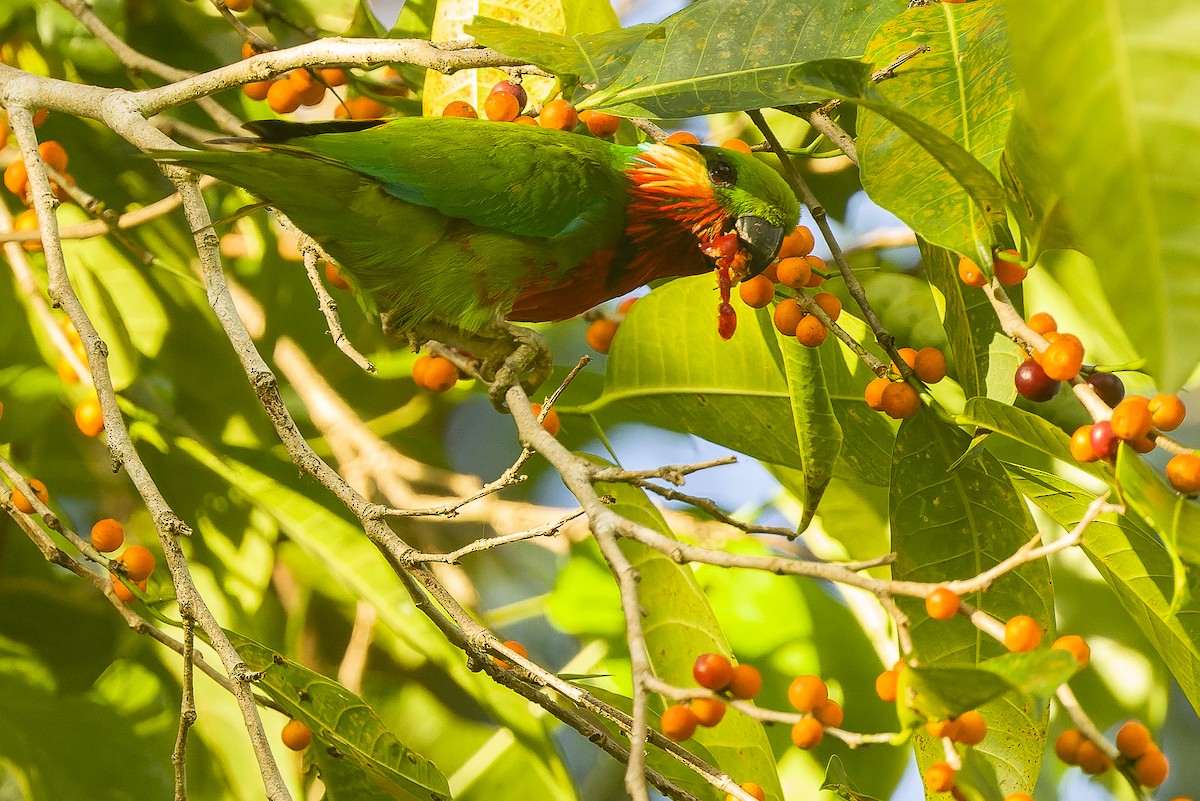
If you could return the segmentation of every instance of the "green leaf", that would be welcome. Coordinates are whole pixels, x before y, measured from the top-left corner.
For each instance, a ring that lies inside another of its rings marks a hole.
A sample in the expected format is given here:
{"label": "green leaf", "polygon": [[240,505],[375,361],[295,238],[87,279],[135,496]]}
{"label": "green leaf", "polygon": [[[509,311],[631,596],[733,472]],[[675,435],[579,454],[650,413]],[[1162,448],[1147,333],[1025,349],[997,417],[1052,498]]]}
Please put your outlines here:
{"label": "green leaf", "polygon": [[1029,244],[1028,258],[1033,262],[1045,250],[1076,248],[1075,239],[1070,227],[1065,205],[1053,181],[1042,143],[1033,127],[1027,103],[1018,103],[1013,113],[1001,165],[1001,178],[1009,199],[1009,210]]}
{"label": "green leaf", "polygon": [[1189,0],[1166,0],[1147,5],[1135,0],[1069,0],[1049,6],[1036,0],[1008,0],[1007,9],[1016,70],[1028,97],[1032,120],[1052,171],[1053,187],[1061,194],[1080,247],[1104,267],[1099,274],[1117,316],[1165,390],[1177,389],[1195,369],[1200,356],[1200,274],[1200,242],[1194,234],[1194,210],[1200,203],[1200,184],[1180,178],[1200,174],[1200,153],[1194,145],[1200,131],[1200,31]]}
{"label": "green leaf", "polygon": [[1108,480],[1108,472],[1098,463],[1078,463],[1069,451],[1070,437],[1063,431],[1036,414],[986,398],[969,399],[957,421],[961,425],[987,429],[1003,435],[1049,455],[1103,480]]}
{"label": "green leaf", "polygon": [[[1035,528],[1023,501],[996,458],[984,450],[955,467],[971,441],[965,433],[941,420],[928,408],[901,424],[894,451],[891,514],[893,547],[898,555],[892,571],[895,579],[935,582],[971,577],[1009,557],[1032,537]],[[1038,775],[1046,732],[1046,711],[1024,696],[1008,692],[982,711],[993,734],[978,748],[988,754],[1006,787],[1029,787]],[[953,665],[977,666],[987,658],[1005,653],[1003,645],[984,635],[961,616],[945,622],[931,620],[918,599],[897,599],[914,624],[911,631],[916,649],[925,665],[938,668]],[[966,600],[1001,621],[1019,614],[1030,614],[1046,631],[1052,628],[1052,599],[1049,568],[1043,559],[1000,576],[986,593],[978,593]],[[923,763],[936,760],[936,749],[927,745],[918,750]]]}
{"label": "green leaf", "polygon": [[17,798],[50,799],[57,801],[126,801],[130,799],[171,797],[170,770],[162,767],[162,758],[135,730],[133,724],[110,707],[78,693],[58,694],[27,680],[25,676],[8,671],[9,665],[0,665],[0,730],[0,758],[19,774],[18,787],[28,787],[29,796],[18,794]]}
{"label": "green leaf", "polygon": [[[1105,513],[1089,526],[1083,537],[1082,548],[1131,617],[1165,661],[1194,708],[1200,708],[1200,676],[1195,669],[1200,662],[1200,596],[1195,587],[1176,612],[1170,606],[1175,593],[1171,558],[1158,538],[1134,515]],[[1019,490],[1065,529],[1074,529],[1096,496],[1057,476],[1010,463],[1007,468]],[[1192,571],[1191,582],[1196,583],[1196,571]]]}
{"label": "green leaf", "polygon": [[897,11],[892,5],[864,0],[814,0],[801,6],[786,0],[701,0],[668,17],[659,25],[645,25],[591,36],[538,38],[490,25],[470,30],[483,43],[514,57],[524,58],[554,73],[576,75],[597,86],[576,98],[579,108],[602,108],[617,115],[675,118],[815,101],[820,97],[792,79],[795,66],[818,59],[860,58],[873,31]]}
{"label": "green leaf", "polygon": [[[956,377],[968,398],[989,394],[988,380],[992,345],[999,328],[998,320],[985,294],[980,290],[964,285],[959,278],[957,268],[959,258],[955,253],[918,238],[922,259],[930,283],[945,300],[945,314],[943,323],[950,345]],[[1012,385],[1011,374],[1007,384]]]}
{"label": "green leaf", "polygon": [[1004,249],[1013,247],[1012,234],[1008,231],[1004,191],[999,182],[984,164],[955,140],[928,123],[887,100],[871,80],[871,70],[867,65],[842,60],[808,62],[795,68],[790,77],[794,83],[805,86],[816,95],[853,104],[882,116],[910,137],[963,188],[974,204],[975,210],[970,237],[976,246],[970,250],[989,265],[993,246]]}
{"label": "green leaf", "polygon": [[[1179,558],[1194,565],[1200,564],[1200,506],[1168,487],[1162,477],[1139,455],[1127,447],[1122,447],[1118,455],[1116,473],[1123,499],[1160,535],[1170,554],[1178,554]],[[1183,588],[1179,581],[1177,575],[1177,587]]]}
{"label": "green leaf", "polygon": [[1034,651],[1022,653],[1009,653],[980,663],[979,668],[1003,677],[1016,690],[1043,700],[1049,699],[1059,687],[1080,669],[1073,656],[1064,650],[1044,647]]}
{"label": "green leaf", "polygon": [[320,742],[319,750],[335,749],[342,758],[366,773],[393,798],[426,801],[444,801],[450,797],[448,782],[435,765],[405,746],[386,726],[370,706],[339,684],[288,660],[280,654],[235,632],[227,632],[230,640],[249,669],[262,674],[255,684],[280,705],[292,717],[305,723]]}
{"label": "green leaf", "polygon": [[908,707],[927,720],[943,720],[956,717],[966,711],[977,709],[989,701],[999,698],[1012,689],[1011,685],[1001,677],[991,672],[964,665],[937,666],[905,668],[901,673],[902,697],[907,699]]}
{"label": "green leaf", "polygon": [[[898,17],[881,26],[867,48],[866,60],[880,69],[920,45],[931,49],[898,68],[893,77],[878,84],[881,97],[958,143],[991,173],[997,171],[1013,107],[1013,84],[1005,28],[999,0],[978,0],[963,4],[936,3],[908,8]],[[867,112],[860,121],[858,145],[863,186],[872,199],[908,223],[921,239],[962,254],[976,254],[976,240],[988,227],[965,189],[940,167],[934,155],[877,113]]]}
{"label": "green leaf", "polygon": [[850,779],[840,759],[836,755],[831,757],[827,766],[824,781],[819,789],[829,791],[846,801],[878,801],[874,797],[859,793]]}
{"label": "green leaf", "polygon": [[775,329],[776,340],[783,357],[783,362],[796,432],[805,432],[799,438],[802,472],[805,478],[805,494],[800,498],[804,511],[798,530],[804,532],[815,513],[817,505],[831,479],[842,446],[842,429],[834,412],[825,382],[820,351],[825,350],[836,352],[840,347],[832,336],[818,349],[804,347],[793,337],[785,336]]}
{"label": "green leaf", "polygon": [[[676,563],[665,555],[631,540],[622,539],[619,545],[639,574],[639,600],[645,612],[642,621],[647,647],[655,675],[674,686],[694,686],[691,669],[696,655],[710,651],[732,657],[732,652],[690,567]],[[698,731],[694,739],[710,751],[717,766],[732,776],[754,781],[776,797],[782,795],[772,750],[761,723],[731,708],[718,726]],[[611,507],[616,513],[668,536],[671,532],[660,514],[641,491],[622,484],[597,484],[597,492],[611,495],[617,500]]]}
{"label": "green leaf", "polygon": [[[694,434],[762,460],[804,470],[808,486],[823,486],[830,476],[840,440],[837,419],[829,413],[830,400],[823,390],[817,359],[792,352],[784,359],[767,312],[751,310],[738,303],[738,330],[730,341],[721,340],[716,330],[714,294],[711,275],[671,281],[639,300],[621,326],[608,357],[605,393],[587,406],[561,409],[565,413],[602,414],[607,419],[634,419],[671,430]],[[680,331],[688,331],[687,348],[677,346]]]}

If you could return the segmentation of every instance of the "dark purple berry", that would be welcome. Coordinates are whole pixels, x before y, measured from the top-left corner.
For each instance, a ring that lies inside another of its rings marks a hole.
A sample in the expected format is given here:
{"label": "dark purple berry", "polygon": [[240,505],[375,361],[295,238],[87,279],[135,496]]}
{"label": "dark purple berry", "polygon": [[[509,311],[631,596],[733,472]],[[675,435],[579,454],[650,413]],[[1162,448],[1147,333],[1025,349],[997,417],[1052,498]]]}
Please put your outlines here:
{"label": "dark purple berry", "polygon": [[524,109],[527,101],[527,94],[523,87],[519,84],[509,80],[504,80],[497,83],[492,89],[492,93],[501,92],[510,94],[518,101],[519,109]]}
{"label": "dark purple berry", "polygon": [[1049,378],[1039,364],[1032,360],[1028,360],[1017,368],[1014,378],[1014,382],[1017,390],[1021,395],[1029,400],[1037,402],[1045,402],[1050,400],[1059,392],[1060,382]]}
{"label": "dark purple berry", "polygon": [[1095,423],[1092,427],[1090,434],[1091,443],[1096,456],[1101,459],[1108,459],[1116,456],[1119,440],[1114,436],[1110,422],[1106,420]]}
{"label": "dark purple berry", "polygon": [[1087,377],[1086,382],[1091,386],[1098,396],[1102,400],[1110,407],[1114,407],[1125,397],[1125,388],[1121,379],[1112,373],[1095,372]]}

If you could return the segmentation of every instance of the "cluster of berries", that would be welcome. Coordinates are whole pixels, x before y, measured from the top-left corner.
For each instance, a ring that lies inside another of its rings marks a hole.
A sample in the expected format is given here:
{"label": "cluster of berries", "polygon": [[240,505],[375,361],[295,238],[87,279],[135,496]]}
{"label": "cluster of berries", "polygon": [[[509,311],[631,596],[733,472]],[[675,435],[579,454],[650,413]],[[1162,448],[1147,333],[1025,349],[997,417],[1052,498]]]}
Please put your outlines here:
{"label": "cluster of berries", "polygon": [[[1170,766],[1167,758],[1153,741],[1148,728],[1139,721],[1132,720],[1125,723],[1118,731],[1115,741],[1119,755],[1117,760],[1118,766],[1130,772],[1143,787],[1156,788],[1164,783],[1169,773]],[[1062,732],[1056,740],[1054,748],[1057,757],[1067,765],[1076,766],[1089,775],[1100,775],[1112,768],[1114,764],[1110,757],[1078,729],[1072,728]],[[1173,801],[1188,801],[1178,798]]]}
{"label": "cluster of berries", "polygon": [[[920,399],[916,390],[903,379],[901,369],[892,361],[888,376],[876,378],[869,382],[864,392],[864,398],[871,409],[882,412],[895,419],[904,419],[915,415],[920,407]],[[898,349],[897,353],[908,367],[924,384],[934,384],[946,377],[948,366],[944,355],[938,348],[926,347],[919,350],[905,347]]]}
{"label": "cluster of berries", "polygon": [[[31,203],[29,191],[28,169],[23,159],[17,158],[8,164],[3,173],[3,182],[5,187],[27,205]],[[69,156],[61,144],[53,139],[39,143],[39,153],[44,163],[62,176],[62,181],[69,185],[74,185],[75,181],[67,171]],[[35,231],[39,229],[36,213],[31,207],[16,216],[13,221],[13,231]],[[6,119],[0,119],[0,150],[7,145],[10,134]],[[67,199],[67,195],[63,187],[56,181],[51,181],[51,187],[57,199],[63,201]],[[34,127],[38,127],[48,118],[48,112],[43,109],[34,114]],[[35,239],[21,244],[26,251],[41,251],[41,243]]]}
{"label": "cluster of berries", "polygon": [[[128,545],[117,559],[118,570],[110,573],[114,594],[125,603],[135,600],[135,595],[120,578],[121,573],[143,593],[147,592],[148,580],[157,564],[153,552],[141,545]],[[91,529],[90,540],[93,547],[101,553],[111,553],[121,548],[125,541],[124,529],[120,522],[110,517],[96,522]]]}

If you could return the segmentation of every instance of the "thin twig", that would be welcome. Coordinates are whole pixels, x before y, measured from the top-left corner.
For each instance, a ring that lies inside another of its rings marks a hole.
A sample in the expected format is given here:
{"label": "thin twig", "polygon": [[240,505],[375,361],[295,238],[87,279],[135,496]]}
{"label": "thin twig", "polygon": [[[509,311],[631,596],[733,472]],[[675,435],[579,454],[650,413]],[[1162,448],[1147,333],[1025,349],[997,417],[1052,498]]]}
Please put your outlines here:
{"label": "thin twig", "polygon": [[174,769],[174,801],[187,801],[186,771],[186,749],[189,731],[197,718],[194,696],[193,679],[194,647],[194,621],[185,618],[184,625],[181,710],[176,740],[171,759]]}

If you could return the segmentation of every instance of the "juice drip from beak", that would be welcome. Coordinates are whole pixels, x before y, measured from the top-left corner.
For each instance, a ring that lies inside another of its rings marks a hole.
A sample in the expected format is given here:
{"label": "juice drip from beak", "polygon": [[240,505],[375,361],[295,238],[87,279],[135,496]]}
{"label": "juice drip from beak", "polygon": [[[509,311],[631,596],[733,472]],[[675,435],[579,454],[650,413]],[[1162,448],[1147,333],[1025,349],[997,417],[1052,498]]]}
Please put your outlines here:
{"label": "juice drip from beak", "polygon": [[737,315],[730,302],[732,286],[746,277],[748,273],[747,264],[748,260],[742,251],[736,233],[732,232],[715,237],[702,248],[704,253],[715,260],[715,268],[720,298],[718,309],[718,332],[722,339],[729,340],[734,334],[737,323]]}

